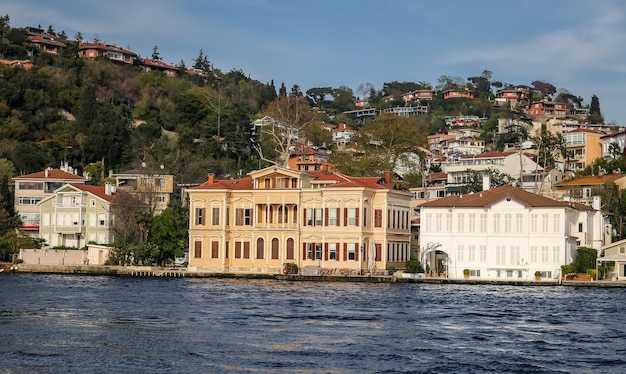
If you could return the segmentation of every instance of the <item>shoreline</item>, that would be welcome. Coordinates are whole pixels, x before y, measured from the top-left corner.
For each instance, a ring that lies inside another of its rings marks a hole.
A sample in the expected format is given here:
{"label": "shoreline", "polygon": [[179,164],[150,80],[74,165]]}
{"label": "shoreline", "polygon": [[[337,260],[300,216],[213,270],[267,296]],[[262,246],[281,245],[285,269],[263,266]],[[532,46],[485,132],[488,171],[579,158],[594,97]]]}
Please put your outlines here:
{"label": "shoreline", "polygon": [[592,287],[607,288],[626,288],[626,281],[617,281],[605,280],[595,281],[549,280],[537,281],[531,280],[461,279],[439,278],[409,278],[390,276],[372,276],[312,275],[256,274],[214,273],[195,271],[191,271],[185,268],[175,268],[128,266],[69,265],[40,265],[18,264],[16,271],[11,264],[1,264],[0,268],[5,269],[0,274],[26,273],[66,274],[96,276],[145,277],[166,278],[220,278],[243,279],[270,279],[282,281],[331,282],[385,283],[453,284],[464,285],[498,285],[521,286],[540,286]]}

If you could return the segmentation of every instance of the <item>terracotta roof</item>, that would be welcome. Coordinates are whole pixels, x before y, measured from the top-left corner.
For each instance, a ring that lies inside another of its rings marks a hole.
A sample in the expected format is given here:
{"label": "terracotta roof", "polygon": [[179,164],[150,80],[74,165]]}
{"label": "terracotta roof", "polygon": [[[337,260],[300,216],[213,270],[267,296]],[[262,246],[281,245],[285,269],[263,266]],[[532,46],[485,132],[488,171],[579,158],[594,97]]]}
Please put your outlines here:
{"label": "terracotta roof", "polygon": [[434,172],[429,174],[428,174],[427,178],[430,180],[442,180],[446,179],[447,181],[447,173],[443,172]]}
{"label": "terracotta roof", "polygon": [[101,186],[86,185],[80,184],[69,184],[73,187],[79,190],[87,192],[92,194],[100,198],[109,202],[113,201],[115,196],[113,195],[107,195],[106,192],[105,187]]}
{"label": "terracotta roof", "polygon": [[597,130],[586,128],[576,128],[576,129],[565,131],[564,134],[569,133],[592,133],[594,134],[605,135],[605,133]]}
{"label": "terracotta roof", "polygon": [[[399,189],[398,183],[386,183],[382,177],[351,177],[337,172],[315,171],[308,171],[302,173],[313,176],[316,181],[332,181],[336,182],[328,187],[333,188],[341,188],[360,187],[378,189]],[[253,178],[249,176],[240,179],[222,180],[215,180],[210,185],[208,181],[200,185],[188,188],[191,190],[216,189],[243,190],[249,190],[253,189]]]}
{"label": "terracotta roof", "polygon": [[569,203],[551,199],[525,191],[521,189],[510,186],[503,186],[489,190],[478,192],[472,194],[451,196],[427,202],[421,205],[421,207],[435,207],[439,208],[456,207],[472,207],[481,208],[490,206],[505,199],[509,198],[529,207],[565,207]]}
{"label": "terracotta roof", "polygon": [[495,158],[506,157],[510,155],[517,153],[515,152],[506,152],[490,151],[492,152],[487,152],[475,155],[464,155],[460,157],[466,159],[485,158]]}
{"label": "terracotta roof", "polygon": [[84,177],[70,173],[64,171],[59,169],[49,169],[47,178],[45,175],[46,171],[42,171],[30,174],[19,176],[13,179],[51,179],[72,180],[80,180],[85,181],[86,179]]}
{"label": "terracotta roof", "polygon": [[574,186],[593,185],[601,185],[608,182],[613,182],[625,176],[622,174],[605,174],[607,175],[595,176],[589,176],[577,177],[570,179],[560,181],[555,184],[556,187]]}

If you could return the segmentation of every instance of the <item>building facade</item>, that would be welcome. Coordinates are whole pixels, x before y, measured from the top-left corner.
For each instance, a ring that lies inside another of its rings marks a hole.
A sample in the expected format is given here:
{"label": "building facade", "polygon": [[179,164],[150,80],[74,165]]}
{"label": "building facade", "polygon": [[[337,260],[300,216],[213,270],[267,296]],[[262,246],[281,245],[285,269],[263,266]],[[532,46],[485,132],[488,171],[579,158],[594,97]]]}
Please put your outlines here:
{"label": "building facade", "polygon": [[67,184],[54,191],[54,193],[41,201],[39,205],[41,217],[40,238],[45,240],[46,245],[53,247],[73,247],[79,249],[87,245],[87,243],[108,244],[113,243],[111,204],[116,190],[112,185],[96,186],[76,184]]}
{"label": "building facade", "polygon": [[540,272],[543,278],[551,279],[560,277],[560,266],[573,262],[579,245],[599,249],[604,245],[606,219],[597,206],[591,207],[547,198],[510,186],[504,186],[472,194],[452,196],[422,204],[420,208],[420,239],[423,261],[438,272],[444,271],[451,278],[462,278],[465,269],[470,270],[470,277],[486,279],[533,279],[536,271]]}
{"label": "building facade", "polygon": [[115,183],[116,187],[129,193],[140,199],[148,205],[152,214],[155,215],[162,213],[168,206],[174,191],[174,179],[173,175],[140,169],[135,169],[117,173],[110,172],[110,177],[115,179]]}
{"label": "building facade", "polygon": [[68,183],[77,184],[84,184],[87,179],[74,173],[74,170],[63,164],[60,169],[53,169],[49,168],[39,172],[20,176],[13,178],[15,184],[14,207],[22,222],[19,228],[27,232],[30,237],[38,237],[40,225],[40,208],[38,204],[45,198],[53,194],[56,189]]}
{"label": "building facade", "polygon": [[206,183],[188,190],[190,209],[190,250],[189,267],[197,270],[231,273],[280,273],[285,263],[294,263],[304,271],[308,269],[315,274],[382,274],[388,266],[403,266],[410,257],[410,193],[390,181],[390,172],[383,178],[355,178],[332,172],[302,172],[276,167],[271,167],[250,173],[246,178],[223,181],[215,180],[211,175]]}

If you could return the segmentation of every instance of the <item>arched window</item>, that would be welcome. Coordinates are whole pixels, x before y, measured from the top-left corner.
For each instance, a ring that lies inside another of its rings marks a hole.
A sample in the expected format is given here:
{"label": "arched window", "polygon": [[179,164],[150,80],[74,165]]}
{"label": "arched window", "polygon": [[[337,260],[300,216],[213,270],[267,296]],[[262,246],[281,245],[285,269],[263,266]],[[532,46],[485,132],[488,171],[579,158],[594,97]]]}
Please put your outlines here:
{"label": "arched window", "polygon": [[271,259],[279,259],[279,242],[278,238],[273,238],[271,242]]}
{"label": "arched window", "polygon": [[295,255],[294,251],[295,247],[295,243],[293,238],[289,238],[287,239],[286,252],[286,257],[288,260],[292,260],[295,259]]}
{"label": "arched window", "polygon": [[264,239],[259,237],[257,240],[256,255],[256,259],[263,259],[264,257]]}

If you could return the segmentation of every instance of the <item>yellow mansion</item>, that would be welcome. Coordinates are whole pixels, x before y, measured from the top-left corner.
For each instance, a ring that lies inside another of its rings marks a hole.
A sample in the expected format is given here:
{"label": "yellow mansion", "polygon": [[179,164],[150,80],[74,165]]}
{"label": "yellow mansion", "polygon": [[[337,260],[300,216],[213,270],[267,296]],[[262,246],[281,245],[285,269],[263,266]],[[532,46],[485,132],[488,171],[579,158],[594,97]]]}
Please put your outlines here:
{"label": "yellow mansion", "polygon": [[319,274],[382,274],[388,265],[403,267],[410,256],[410,193],[391,182],[389,173],[384,177],[350,177],[336,172],[318,171],[303,172],[277,167],[270,167],[252,172],[240,179],[216,180],[211,174],[206,183],[189,189],[190,221],[189,239],[190,243],[189,267],[198,271],[226,273],[273,274],[282,272],[285,263],[295,263],[304,273]]}

